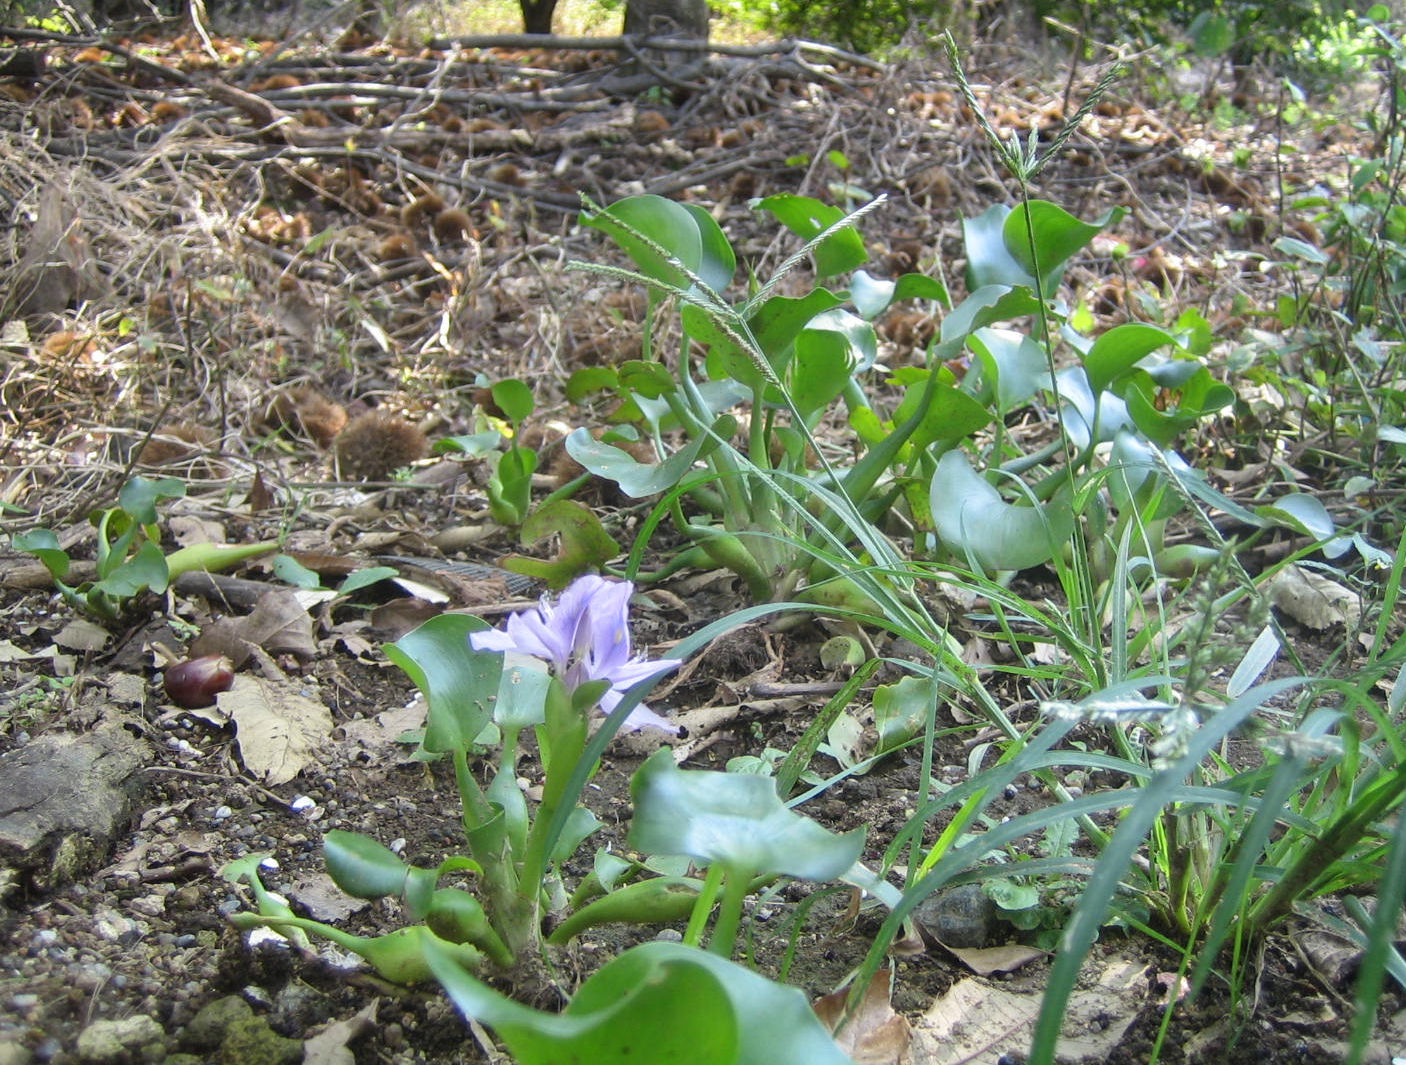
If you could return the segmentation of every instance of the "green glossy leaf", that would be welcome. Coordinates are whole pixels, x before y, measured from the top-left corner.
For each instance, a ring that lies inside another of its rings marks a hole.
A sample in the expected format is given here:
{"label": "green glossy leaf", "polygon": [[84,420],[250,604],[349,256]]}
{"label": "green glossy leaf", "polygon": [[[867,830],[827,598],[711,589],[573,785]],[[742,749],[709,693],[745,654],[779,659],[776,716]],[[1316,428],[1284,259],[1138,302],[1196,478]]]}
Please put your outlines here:
{"label": "green glossy leaf", "polygon": [[323,837],[323,858],[328,874],[341,890],[354,897],[372,900],[401,894],[410,867],[385,845],[364,835],[342,830],[330,830]]}
{"label": "green glossy leaf", "polygon": [[[1069,260],[1086,248],[1099,233],[1122,218],[1126,210],[1120,207],[1112,209],[1092,223],[1083,222],[1055,204],[1039,199],[1017,206],[1007,217],[1003,226],[1004,240],[1012,255],[1031,276],[1035,275],[1037,257],[1046,297],[1054,294]],[[1032,254],[1026,219],[1027,210],[1036,253]]]}
{"label": "green glossy leaf", "polygon": [[149,479],[137,475],[126,483],[119,494],[119,507],[142,525],[151,525],[157,521],[156,504],[164,500],[185,497],[186,491],[184,483],[176,478]]}
{"label": "green glossy leaf", "polygon": [[568,379],[565,386],[565,393],[568,400],[573,403],[580,403],[594,394],[615,391],[619,385],[619,378],[614,366],[588,366],[575,370]]}
{"label": "green glossy leaf", "polygon": [[47,529],[36,529],[15,536],[12,541],[13,549],[34,555],[47,568],[53,578],[60,581],[66,574],[70,564],[69,554],[62,549],[55,533]]}
{"label": "green glossy leaf", "polygon": [[846,339],[851,348],[853,368],[855,372],[866,370],[873,366],[877,358],[877,335],[871,323],[841,308],[836,308],[818,314],[804,332],[825,331],[837,333]]}
{"label": "green glossy leaf", "polygon": [[280,553],[274,557],[272,565],[274,576],[288,584],[304,590],[317,590],[323,587],[320,575],[304,565],[291,556]]}
{"label": "green glossy leaf", "polygon": [[729,379],[741,383],[750,391],[760,388],[767,378],[758,356],[751,352],[722,326],[712,315],[695,305],[685,305],[681,310],[681,321],[689,337],[706,348],[705,369],[709,377],[715,381]]}
{"label": "green glossy leaf", "polygon": [[1133,422],[1146,437],[1160,447],[1167,447],[1182,433],[1204,418],[1232,404],[1235,398],[1233,390],[1215,380],[1207,369],[1191,364],[1195,372],[1175,390],[1164,390],[1152,374],[1139,370],[1133,370],[1123,391],[1123,397]]}
{"label": "green glossy leaf", "polygon": [[916,450],[923,450],[936,441],[951,443],[961,440],[985,426],[992,420],[993,413],[973,397],[945,381],[933,380],[930,386],[926,380],[908,387],[893,417],[893,422],[899,426],[915,413],[925,390],[930,387],[935,391],[932,400],[919,426],[910,437],[909,446]]}
{"label": "green glossy leaf", "polygon": [[1302,493],[1290,493],[1272,503],[1256,507],[1254,512],[1259,516],[1275,524],[1288,527],[1320,541],[1330,539],[1336,532],[1335,522],[1318,497]]}
{"label": "green glossy leaf", "polygon": [[483,458],[496,451],[503,437],[496,431],[491,430],[480,433],[447,437],[436,441],[432,448],[435,454],[461,454],[473,458]]}
{"label": "green glossy leaf", "polygon": [[748,325],[758,344],[778,374],[783,373],[786,365],[785,356],[799,333],[814,321],[816,317],[839,306],[841,301],[835,294],[825,289],[816,289],[800,298],[772,296],[751,312],[748,318]]}
{"label": "green glossy leaf", "polygon": [[[845,217],[845,211],[810,197],[791,194],[778,194],[761,199],[755,206],[767,211],[794,233],[809,241]],[[845,228],[830,235],[814,249],[813,255],[817,277],[822,279],[840,274],[862,265],[868,257],[862,238],[853,228]]]}
{"label": "green glossy leaf", "polygon": [[531,664],[505,660],[492,719],[502,728],[520,730],[541,724],[545,719],[545,706],[548,688],[552,680],[551,674],[544,668],[536,668]]}
{"label": "green glossy leaf", "polygon": [[844,334],[828,330],[807,329],[796,338],[796,352],[790,391],[798,412],[809,423],[810,416],[824,410],[840,394],[851,379],[854,367],[852,346]]}
{"label": "green glossy leaf", "polygon": [[500,562],[507,570],[544,580],[553,591],[562,588],[577,576],[600,567],[620,554],[620,549],[591,510],[572,499],[557,499],[537,508],[522,525],[520,537],[523,546],[532,546],[552,537],[557,537],[558,549],[555,559],[546,560],[519,555],[508,556]]}
{"label": "green glossy leaf", "polygon": [[[569,455],[589,471],[616,483],[626,495],[636,498],[643,498],[675,487],[696,462],[710,454],[718,446],[719,440],[710,435],[700,436],[660,463],[650,464],[642,463],[621,449],[595,439],[582,427],[568,435],[564,444]],[[735,419],[724,414],[714,422],[712,429],[719,439],[731,439],[737,429]]]}
{"label": "green glossy leaf", "polygon": [[941,322],[938,343],[933,353],[936,358],[945,359],[952,358],[961,352],[969,335],[982,327],[1036,313],[1040,305],[1029,288],[1003,285],[990,285],[974,291]]}
{"label": "green glossy leaf", "polygon": [[1074,517],[1071,506],[1059,498],[1039,507],[1007,503],[996,489],[972,469],[964,453],[951,450],[940,459],[929,490],[934,525],[945,544],[960,558],[969,558],[986,570],[1019,570],[1047,562],[1072,536]]}
{"label": "green glossy leaf", "polygon": [[501,653],[475,651],[468,645],[468,634],[490,628],[483,620],[466,614],[444,614],[431,619],[392,644],[383,644],[384,653],[398,666],[404,670],[425,697],[428,705],[427,723],[422,745],[430,753],[469,749],[491,719],[499,687],[504,657]]}
{"label": "green glossy leaf", "polygon": [[[1084,223],[1056,205],[1043,200],[1035,200],[1012,209],[1004,205],[994,205],[977,217],[963,220],[964,241],[968,257],[967,274],[968,290],[973,292],[988,285],[1005,285],[1035,289],[1037,257],[1043,294],[1049,298],[1058,286],[1070,258],[1087,247],[1095,236],[1126,213],[1119,207],[1092,223]],[[1031,251],[1030,235],[1033,229],[1035,253]]]}
{"label": "green glossy leaf", "polygon": [[707,212],[654,195],[641,195],[622,200],[600,211],[583,217],[583,224],[607,232],[631,258],[641,273],[673,288],[686,291],[693,287],[687,276],[666,257],[631,231],[641,234],[701,279],[713,292],[721,292],[730,282],[736,266],[735,257],[725,235]]}
{"label": "green glossy leaf", "polygon": [[493,990],[454,963],[433,943],[423,949],[431,970],[460,1011],[494,1028],[521,1065],[762,1065],[851,1065],[798,990],[781,986],[730,960],[676,943],[650,942],[628,949],[589,978],[560,1016],[534,1011]]}
{"label": "green glossy leaf", "polygon": [[377,566],[359,569],[349,574],[337,589],[339,595],[348,595],[354,592],[378,583],[398,576],[399,572],[395,568],[387,566]]}
{"label": "green glossy leaf", "polygon": [[1100,335],[1083,358],[1083,364],[1088,377],[1089,386],[1095,394],[1104,391],[1116,379],[1149,354],[1161,347],[1175,342],[1175,337],[1164,329],[1144,323],[1131,322],[1116,326]]}
{"label": "green glossy leaf", "polygon": [[104,593],[120,599],[128,598],[145,591],[164,592],[169,580],[169,573],[165,557],[157,544],[147,541],[142,544],[135,554],[121,563],[95,586]]}
{"label": "green glossy leaf", "polygon": [[933,300],[949,310],[951,306],[950,295],[945,285],[938,279],[920,273],[907,273],[898,278],[892,299],[894,303],[910,299]]}
{"label": "green glossy leaf", "polygon": [[965,390],[970,390],[978,401],[988,403],[994,400],[998,412],[1004,414],[1029,400],[1048,380],[1048,365],[1043,348],[1028,335],[1014,330],[989,327],[975,331],[968,340],[968,346],[977,359],[977,372],[968,374],[963,386]]}
{"label": "green glossy leaf", "polygon": [[502,524],[511,526],[521,524],[531,504],[532,475],[537,467],[537,455],[531,448],[513,447],[502,454],[487,487],[491,511],[495,520]]}
{"label": "green glossy leaf", "polygon": [[520,380],[511,377],[491,385],[490,391],[494,402],[503,412],[507,419],[515,425],[520,424],[530,416],[535,408],[535,399],[529,386]]}
{"label": "green glossy leaf", "polygon": [[931,677],[906,676],[894,683],[880,685],[874,690],[873,707],[875,726],[879,737],[874,753],[882,754],[895,749],[923,732],[938,696],[938,683]]}
{"label": "green glossy leaf", "polygon": [[864,270],[857,270],[851,279],[849,292],[850,298],[859,314],[866,319],[873,320],[893,303],[898,284],[892,280],[874,277]]}
{"label": "green glossy leaf", "polygon": [[720,862],[746,874],[779,874],[815,880],[835,879],[857,861],[863,846],[864,829],[837,836],[782,804],[770,779],[719,772],[678,770],[668,749],[653,754],[635,773],[630,788],[636,811],[629,834],[629,844],[644,853],[686,855],[702,863]]}
{"label": "green glossy leaf", "polygon": [[677,383],[664,365],[660,363],[641,360],[628,360],[621,363],[618,368],[620,386],[630,392],[652,399],[669,394],[677,390]]}
{"label": "green glossy leaf", "polygon": [[1022,287],[1034,289],[1035,279],[1010,252],[1004,238],[1004,226],[1013,211],[1008,205],[996,204],[973,218],[964,218],[962,224],[967,261],[965,278],[968,291],[974,294],[979,290],[991,286]]}
{"label": "green glossy leaf", "polygon": [[591,835],[601,827],[601,823],[592,811],[582,806],[577,806],[571,812],[560,836],[555,843],[550,859],[555,862],[565,861],[574,855],[582,843]]}

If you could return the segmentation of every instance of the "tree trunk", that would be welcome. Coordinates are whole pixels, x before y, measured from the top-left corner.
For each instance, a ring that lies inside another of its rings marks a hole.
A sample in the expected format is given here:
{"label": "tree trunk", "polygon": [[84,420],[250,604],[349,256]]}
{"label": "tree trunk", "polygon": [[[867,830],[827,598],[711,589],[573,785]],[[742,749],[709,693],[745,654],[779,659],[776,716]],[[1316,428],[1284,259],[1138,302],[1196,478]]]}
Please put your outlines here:
{"label": "tree trunk", "polygon": [[530,33],[551,34],[553,18],[557,0],[518,0],[523,18],[525,32]]}
{"label": "tree trunk", "polygon": [[709,33],[709,8],[706,0],[627,0],[624,21],[624,34],[631,35],[667,36],[707,40]]}

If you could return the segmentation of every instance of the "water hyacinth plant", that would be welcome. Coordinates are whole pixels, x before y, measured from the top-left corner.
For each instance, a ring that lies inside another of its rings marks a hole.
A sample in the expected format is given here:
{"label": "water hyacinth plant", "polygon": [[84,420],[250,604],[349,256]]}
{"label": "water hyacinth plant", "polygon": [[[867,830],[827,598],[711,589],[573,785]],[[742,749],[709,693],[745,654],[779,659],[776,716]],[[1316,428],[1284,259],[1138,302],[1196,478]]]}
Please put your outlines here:
{"label": "water hyacinth plant", "polygon": [[[652,660],[633,654],[628,626],[632,583],[588,575],[571,583],[557,598],[511,616],[499,631],[468,615],[442,614],[384,650],[418,685],[429,705],[420,751],[427,758],[450,756],[459,793],[466,849],[431,866],[414,865],[369,836],[335,829],[324,836],[324,860],[333,882],[355,898],[396,900],[411,924],[376,937],[360,937],[300,915],[260,881],[261,854],[228,865],[225,877],[250,884],[258,910],[232,918],[240,928],[269,927],[303,947],[316,935],[360,956],[384,978],[408,984],[437,977],[465,1013],[495,1027],[521,1062],[563,1060],[562,1054],[609,1063],[678,1035],[651,1029],[672,1014],[662,1004],[688,1005],[696,1037],[718,1043],[721,1062],[845,1062],[799,992],[773,983],[731,962],[743,899],[759,883],[784,875],[875,885],[858,861],[862,832],[837,836],[783,805],[769,782],[752,776],[678,770],[666,749],[640,766],[632,792],[638,811],[630,843],[640,853],[675,857],[678,875],[645,877],[643,864],[599,852],[588,875],[569,892],[562,865],[600,825],[579,799],[607,743],[621,729],[676,728],[640,702],[645,693],[704,643],[741,621],[734,617],[708,627],[679,644],[679,657]],[[562,1016],[535,1012],[506,998],[477,977],[484,969],[539,976],[546,952],[599,923],[684,921],[690,927],[683,945],[652,943],[628,952],[589,980]],[[540,797],[533,808],[518,779],[529,733],[540,763]],[[640,997],[660,1006],[648,1022],[626,1004]],[[715,906],[719,912],[707,953],[697,948]],[[690,862],[711,867],[706,879],[690,875]],[[648,989],[635,987],[642,973],[650,977]]]}
{"label": "water hyacinth plant", "polygon": [[[632,656],[628,624],[628,604],[634,589],[632,582],[607,580],[588,574],[571,583],[555,605],[544,599],[540,607],[509,616],[504,629],[472,633],[468,639],[474,650],[506,652],[537,658],[553,666],[554,681],[564,686],[569,694],[589,684],[609,683],[597,698],[597,707],[608,715],[633,685],[662,675],[682,664],[680,659],[647,660]],[[629,731],[649,725],[676,732],[678,728],[641,704],[627,716],[622,726]]]}

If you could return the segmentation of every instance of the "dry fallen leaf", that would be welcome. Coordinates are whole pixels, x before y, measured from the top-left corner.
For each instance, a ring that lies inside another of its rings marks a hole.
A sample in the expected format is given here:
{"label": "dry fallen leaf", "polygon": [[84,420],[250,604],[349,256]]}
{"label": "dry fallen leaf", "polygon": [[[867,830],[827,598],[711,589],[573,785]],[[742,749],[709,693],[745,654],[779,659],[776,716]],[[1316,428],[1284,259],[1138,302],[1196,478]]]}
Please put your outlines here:
{"label": "dry fallen leaf", "polygon": [[221,654],[231,658],[238,667],[249,658],[252,647],[259,647],[271,654],[289,653],[306,660],[315,656],[318,650],[314,635],[312,618],[292,590],[284,588],[271,588],[261,595],[255,608],[249,615],[236,618],[222,618],[207,627],[189,648],[190,658],[210,654]]}
{"label": "dry fallen leaf", "polygon": [[1357,620],[1361,610],[1360,600],[1346,587],[1311,569],[1295,565],[1285,566],[1269,583],[1265,590],[1271,604],[1287,616],[1305,626],[1319,631]]}
{"label": "dry fallen leaf", "polygon": [[53,643],[68,650],[81,651],[101,651],[107,644],[112,636],[105,628],[85,618],[75,618],[64,625],[62,629],[53,636]]}
{"label": "dry fallen leaf", "polygon": [[[1043,987],[1035,983],[1024,989],[992,985],[972,976],[953,985],[914,1026],[909,1065],[965,1065],[972,1062],[995,1062],[1002,1054],[1027,1054],[1032,1030],[1040,1010]],[[1147,995],[1144,965],[1133,961],[1112,960],[1085,990],[1076,991],[1068,1001],[1056,1060],[1063,1065],[1089,1059],[1104,1060],[1135,1021]]]}
{"label": "dry fallen leaf", "polygon": [[[834,1036],[837,1046],[858,1065],[898,1065],[912,1038],[909,1022],[891,1008],[893,970],[880,970],[873,978],[852,1019]],[[849,991],[846,987],[821,997],[812,1005],[815,1013],[833,1034],[843,1018]]]}
{"label": "dry fallen leaf", "polygon": [[1030,963],[1046,956],[1046,952],[1033,947],[1017,944],[1010,944],[977,948],[941,946],[978,975],[1013,972]]}
{"label": "dry fallen leaf", "polygon": [[320,1033],[304,1041],[303,1065],[353,1065],[355,1059],[347,1044],[375,1028],[378,1001],[374,1000],[348,1020],[332,1022]]}
{"label": "dry fallen leaf", "polygon": [[413,748],[399,743],[400,737],[410,731],[424,727],[426,718],[426,708],[423,701],[417,699],[403,707],[393,708],[369,718],[356,718],[345,722],[338,726],[338,731],[348,743],[364,747],[378,757],[387,749],[393,752],[397,749],[407,757],[412,753]]}
{"label": "dry fallen leaf", "polygon": [[333,727],[332,714],[321,702],[304,694],[303,688],[311,688],[311,682],[300,680],[278,683],[250,675],[237,676],[233,687],[217,697],[218,709],[234,723],[241,758],[247,770],[271,786],[288,782],[313,760],[316,747],[327,739]]}

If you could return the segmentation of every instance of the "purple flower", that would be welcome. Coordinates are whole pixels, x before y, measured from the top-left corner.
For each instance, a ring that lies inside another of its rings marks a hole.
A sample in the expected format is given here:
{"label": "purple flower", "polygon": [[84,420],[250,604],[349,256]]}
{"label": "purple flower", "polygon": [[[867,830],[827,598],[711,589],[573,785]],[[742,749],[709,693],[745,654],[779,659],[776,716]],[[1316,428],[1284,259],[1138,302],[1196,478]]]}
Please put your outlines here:
{"label": "purple flower", "polygon": [[[632,658],[628,622],[628,605],[634,591],[634,584],[590,575],[577,578],[561,594],[554,606],[545,596],[539,607],[509,616],[504,631],[490,630],[470,634],[470,644],[475,650],[514,652],[545,660],[570,691],[589,681],[609,680],[610,686],[598,701],[602,713],[610,714],[628,689],[638,683],[678,667],[682,660]],[[679,729],[642,704],[630,712],[622,727],[629,731],[651,725],[675,733]]]}

